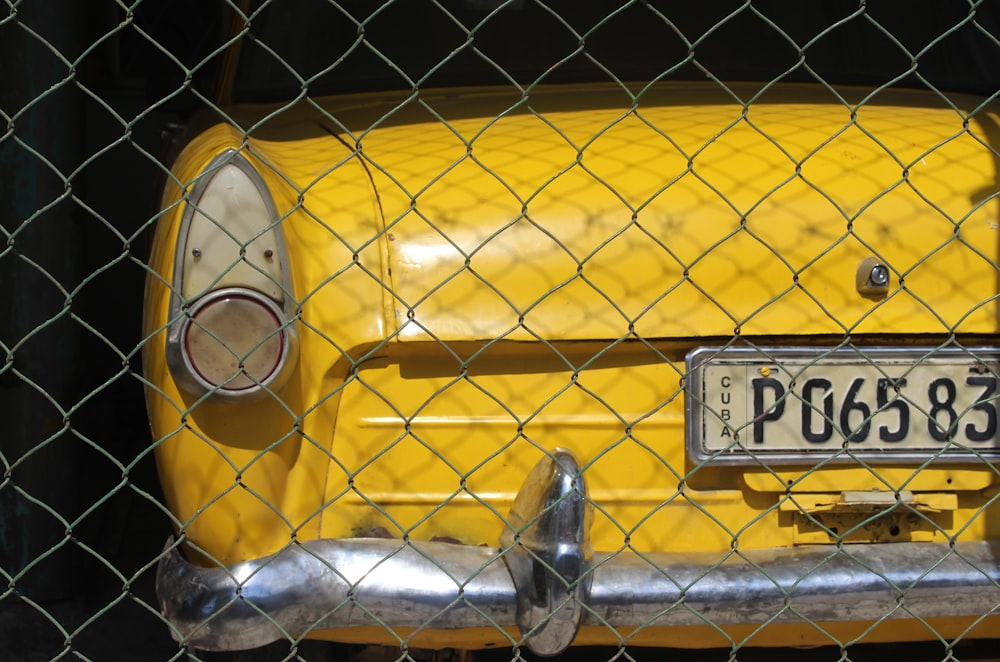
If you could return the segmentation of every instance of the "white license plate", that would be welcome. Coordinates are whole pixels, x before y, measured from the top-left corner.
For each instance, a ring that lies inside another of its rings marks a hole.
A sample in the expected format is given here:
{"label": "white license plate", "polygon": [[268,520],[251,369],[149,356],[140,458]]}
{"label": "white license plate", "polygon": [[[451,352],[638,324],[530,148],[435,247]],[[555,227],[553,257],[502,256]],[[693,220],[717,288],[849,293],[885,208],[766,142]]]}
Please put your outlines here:
{"label": "white license plate", "polygon": [[876,348],[827,350],[819,349],[744,349],[700,348],[689,353],[686,404],[689,454],[695,459],[753,464],[759,459],[780,463],[815,462],[834,455],[863,457],[869,461],[921,462],[933,457],[970,461],[1000,457],[998,414],[1000,355],[996,350],[955,350]]}

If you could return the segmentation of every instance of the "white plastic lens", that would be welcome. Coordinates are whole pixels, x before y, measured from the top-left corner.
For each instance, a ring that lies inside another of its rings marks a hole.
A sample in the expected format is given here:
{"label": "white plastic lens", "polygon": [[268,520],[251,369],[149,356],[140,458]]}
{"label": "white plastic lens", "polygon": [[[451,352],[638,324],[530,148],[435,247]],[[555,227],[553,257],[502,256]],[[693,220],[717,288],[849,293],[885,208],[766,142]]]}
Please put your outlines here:
{"label": "white plastic lens", "polygon": [[212,289],[234,286],[246,287],[263,293],[279,302],[283,301],[281,265],[282,254],[276,229],[272,225],[275,215],[264,185],[248,164],[231,156],[232,161],[208,171],[206,182],[194,196],[181,255],[182,294],[188,300]]}
{"label": "white plastic lens", "polygon": [[219,387],[228,391],[252,389],[267,382],[280,371],[288,345],[280,311],[266,298],[250,291],[227,290],[218,292],[196,304],[190,311],[190,319],[183,332],[183,343],[185,359],[196,374],[210,387]]}

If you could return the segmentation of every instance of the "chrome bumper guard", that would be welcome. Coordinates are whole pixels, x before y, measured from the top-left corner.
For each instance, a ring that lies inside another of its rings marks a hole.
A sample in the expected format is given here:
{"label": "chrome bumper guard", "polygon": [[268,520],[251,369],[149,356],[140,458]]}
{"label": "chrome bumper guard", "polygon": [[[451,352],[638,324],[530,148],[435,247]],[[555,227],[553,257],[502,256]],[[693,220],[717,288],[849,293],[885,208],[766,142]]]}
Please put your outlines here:
{"label": "chrome bumper guard", "polygon": [[157,591],[163,613],[178,640],[201,650],[236,650],[260,646],[290,635],[298,636],[313,631],[376,625],[392,628],[453,629],[480,627],[517,627],[535,654],[556,655],[571,644],[581,626],[616,628],[806,621],[824,622],[871,621],[886,618],[978,617],[1000,610],[1000,545],[988,542],[908,543],[808,547],[728,553],[671,553],[641,554],[629,551],[593,555],[588,541],[590,506],[577,460],[567,451],[558,450],[534,468],[515,500],[509,520],[512,525],[497,549],[430,542],[375,539],[320,540],[293,544],[275,555],[226,567],[200,568],[183,561],[174,543],[169,543],[157,572]]}

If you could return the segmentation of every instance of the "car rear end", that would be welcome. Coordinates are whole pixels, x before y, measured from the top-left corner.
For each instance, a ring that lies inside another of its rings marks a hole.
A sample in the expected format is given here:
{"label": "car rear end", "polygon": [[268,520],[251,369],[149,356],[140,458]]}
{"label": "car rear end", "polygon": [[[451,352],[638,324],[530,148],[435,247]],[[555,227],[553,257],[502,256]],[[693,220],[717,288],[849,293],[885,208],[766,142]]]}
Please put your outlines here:
{"label": "car rear end", "polygon": [[[376,92],[227,108],[228,118],[194,138],[174,169],[180,186],[167,194],[147,300],[149,398],[160,471],[181,536],[160,569],[160,598],[180,637],[201,648],[241,648],[288,635],[442,648],[528,645],[544,655],[582,644],[688,646],[796,645],[997,636],[997,427],[998,311],[997,106],[977,95],[820,84],[667,81],[639,84],[617,82]],[[196,214],[217,172],[233,164],[254,183],[267,211],[257,230],[202,223],[228,250],[206,277]],[[270,308],[274,328],[228,352],[239,360],[213,381],[198,357],[197,333],[222,339],[205,312],[217,300]]]}

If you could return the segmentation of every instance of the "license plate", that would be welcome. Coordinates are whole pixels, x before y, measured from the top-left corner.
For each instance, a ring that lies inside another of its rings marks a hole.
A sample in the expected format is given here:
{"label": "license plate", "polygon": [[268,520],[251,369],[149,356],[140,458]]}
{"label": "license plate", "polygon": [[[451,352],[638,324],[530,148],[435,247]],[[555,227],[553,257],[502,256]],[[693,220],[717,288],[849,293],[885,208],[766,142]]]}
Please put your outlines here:
{"label": "license plate", "polygon": [[1000,458],[997,403],[1000,356],[997,350],[912,348],[814,349],[789,349],[699,348],[689,353],[686,398],[688,450],[693,459],[740,463],[812,463],[829,457],[862,457],[867,461],[922,462],[932,457],[966,461]]}

